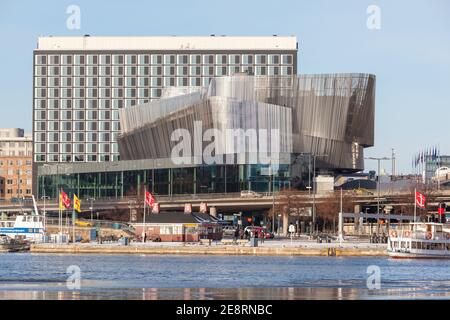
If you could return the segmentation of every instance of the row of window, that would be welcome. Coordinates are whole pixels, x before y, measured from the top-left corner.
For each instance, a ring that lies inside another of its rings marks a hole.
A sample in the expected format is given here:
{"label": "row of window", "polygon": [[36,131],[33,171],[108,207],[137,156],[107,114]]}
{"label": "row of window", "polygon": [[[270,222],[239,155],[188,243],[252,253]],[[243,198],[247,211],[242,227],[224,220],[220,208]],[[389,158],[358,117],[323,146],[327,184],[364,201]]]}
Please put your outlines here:
{"label": "row of window", "polygon": [[[31,150],[25,151],[21,150],[7,150],[9,151],[4,150],[0,150],[0,156],[9,156],[13,157],[18,156],[29,156],[33,153],[32,152]],[[29,148],[31,149],[31,147]]]}
{"label": "row of window", "polygon": [[100,162],[119,161],[119,154],[98,154],[100,155],[93,154],[47,154],[49,155],[43,154],[35,154],[35,161],[38,162],[95,162],[99,161]]}
{"label": "row of window", "polygon": [[[89,121],[85,122],[57,121],[49,121],[47,122],[43,121],[35,121],[34,131],[85,131],[120,131],[120,122],[116,121]],[[60,137],[63,139],[63,136]]]}
{"label": "row of window", "polygon": [[24,141],[18,142],[13,141],[7,142],[3,141],[1,142],[0,143],[0,148],[8,147],[13,148],[18,147],[23,148],[27,146],[31,145],[31,142],[22,142]]}
{"label": "row of window", "polygon": [[[6,185],[17,185],[17,179],[5,179],[7,180],[0,179],[0,185],[5,184],[6,181]],[[19,184],[22,184],[27,183],[25,184],[30,185],[32,184],[31,179],[19,179]],[[31,170],[29,170],[29,173],[26,174],[31,175]]]}
{"label": "row of window", "polygon": [[[20,159],[18,160],[0,160],[0,167],[9,166],[15,166],[15,165],[19,166],[26,165],[28,166],[32,164],[31,161],[32,160],[24,160]],[[0,172],[1,174],[1,170]]]}
{"label": "row of window", "polygon": [[[67,132],[58,133],[56,132],[48,132],[47,134],[43,132],[35,132],[35,142],[98,142],[113,142],[117,141],[118,133],[102,132],[73,132],[75,133]],[[35,152],[42,152],[40,147],[37,147],[41,144],[35,144]]]}
{"label": "row of window", "polygon": [[[30,195],[31,193],[31,189],[19,189],[19,194],[24,194]],[[10,195],[18,193],[17,192],[17,190],[9,189],[7,189],[6,192],[6,194]],[[4,190],[2,189],[0,189],[0,195],[4,195]]]}
{"label": "row of window", "polygon": [[[138,100],[132,99],[124,99],[126,100],[118,99],[35,99],[34,109],[73,109],[85,109],[83,108],[92,109],[110,109],[108,108],[117,109],[122,108],[125,106],[133,105],[137,103],[143,103],[148,102],[149,99],[142,99]],[[157,94],[161,95],[161,89],[155,89]]]}
{"label": "row of window", "polygon": [[176,54],[138,54],[99,54],[101,55],[89,54],[85,55],[81,54],[68,54],[54,55],[35,55],[35,65],[73,65],[111,65],[119,65],[123,64],[132,65],[141,64],[139,65],[160,64],[251,64],[293,64],[293,56],[290,54],[215,54]]}
{"label": "row of window", "polygon": [[[76,76],[76,77],[85,76],[164,76],[223,76],[241,72],[247,72],[256,75],[292,75],[292,66],[274,66],[270,65],[256,66],[229,66],[217,65],[215,66],[193,66],[189,67],[183,66],[164,66],[166,67],[156,66],[149,67],[143,66],[138,67],[132,66],[115,66],[111,67],[107,66],[96,67],[68,66],[49,66],[51,67],[39,66],[35,66],[35,76],[61,76],[65,77]],[[41,82],[41,85],[46,85]]]}
{"label": "row of window", "polygon": [[73,110],[75,111],[69,110],[35,110],[35,120],[72,120],[114,120],[119,121],[119,114],[118,110]]}
{"label": "row of window", "polygon": [[47,143],[49,144],[41,143],[35,143],[36,153],[111,153],[118,153],[118,147],[116,143],[109,144],[109,143],[62,143],[61,144],[55,143]]}
{"label": "row of window", "polygon": [[[47,89],[43,88],[35,88],[35,98],[41,99],[44,98],[92,98],[135,98],[139,97],[140,98],[159,97],[161,93],[161,89],[155,88],[138,88],[140,89],[132,88],[115,88],[111,89],[107,88],[102,88],[98,89],[94,88],[76,88],[72,89],[68,88],[51,88]],[[182,84],[188,86],[187,78],[182,78]]]}

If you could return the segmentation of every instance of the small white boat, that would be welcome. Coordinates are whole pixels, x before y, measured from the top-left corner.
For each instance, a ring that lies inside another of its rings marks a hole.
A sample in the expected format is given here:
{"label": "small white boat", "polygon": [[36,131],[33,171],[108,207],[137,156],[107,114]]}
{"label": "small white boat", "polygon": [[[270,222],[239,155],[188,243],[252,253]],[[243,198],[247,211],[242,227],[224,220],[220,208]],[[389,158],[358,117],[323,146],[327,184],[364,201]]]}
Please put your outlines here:
{"label": "small white boat", "polygon": [[7,237],[14,238],[20,237],[32,241],[40,241],[44,234],[44,230],[43,217],[34,215],[19,215],[15,217],[15,220],[6,220],[0,221],[0,235],[9,236]]}
{"label": "small white boat", "polygon": [[400,225],[395,229],[390,230],[387,249],[389,257],[396,258],[433,258],[450,259],[450,226],[442,223],[411,223],[404,225]]}
{"label": "small white boat", "polygon": [[17,215],[14,220],[0,220],[0,236],[6,236],[13,239],[17,239],[19,238],[31,241],[38,242],[42,241],[45,231],[44,221],[44,217],[39,214],[34,196],[32,196],[34,208],[34,213],[27,215]]}

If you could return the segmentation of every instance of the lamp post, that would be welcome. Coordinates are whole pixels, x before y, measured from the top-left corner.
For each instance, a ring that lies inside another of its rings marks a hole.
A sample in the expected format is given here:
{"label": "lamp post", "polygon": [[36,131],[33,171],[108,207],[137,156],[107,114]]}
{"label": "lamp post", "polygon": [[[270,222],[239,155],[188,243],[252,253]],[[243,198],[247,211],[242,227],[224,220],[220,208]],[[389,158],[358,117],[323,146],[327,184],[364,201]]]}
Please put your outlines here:
{"label": "lamp post", "polygon": [[386,157],[369,157],[364,159],[372,160],[376,160],[378,163],[378,173],[377,190],[377,214],[380,214],[380,175],[380,162],[384,160],[390,160],[390,158]]}
{"label": "lamp post", "polygon": [[45,195],[45,190],[43,191],[44,195],[40,198],[43,199],[43,225],[45,231],[46,225],[46,199],[50,199],[50,197]]}
{"label": "lamp post", "polygon": [[89,207],[91,215],[91,226],[93,222],[93,202],[97,199],[93,198],[89,198],[86,200],[90,201],[90,207]]}

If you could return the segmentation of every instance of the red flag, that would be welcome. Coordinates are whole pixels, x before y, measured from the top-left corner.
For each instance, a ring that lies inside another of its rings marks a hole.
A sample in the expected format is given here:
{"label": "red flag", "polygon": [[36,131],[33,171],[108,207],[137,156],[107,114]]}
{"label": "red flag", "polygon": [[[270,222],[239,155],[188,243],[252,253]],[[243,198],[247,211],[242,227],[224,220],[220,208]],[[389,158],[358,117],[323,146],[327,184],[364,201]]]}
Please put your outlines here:
{"label": "red flag", "polygon": [[60,198],[60,207],[62,210],[65,206],[65,208],[69,208],[71,203],[71,201],[67,194],[62,190],[61,189]]}
{"label": "red flag", "polygon": [[155,200],[153,196],[152,196],[150,192],[146,191],[145,192],[145,203],[150,207],[152,207],[155,202]]}
{"label": "red flag", "polygon": [[416,192],[415,197],[416,205],[420,207],[421,208],[425,208],[426,200],[425,196],[419,192]]}

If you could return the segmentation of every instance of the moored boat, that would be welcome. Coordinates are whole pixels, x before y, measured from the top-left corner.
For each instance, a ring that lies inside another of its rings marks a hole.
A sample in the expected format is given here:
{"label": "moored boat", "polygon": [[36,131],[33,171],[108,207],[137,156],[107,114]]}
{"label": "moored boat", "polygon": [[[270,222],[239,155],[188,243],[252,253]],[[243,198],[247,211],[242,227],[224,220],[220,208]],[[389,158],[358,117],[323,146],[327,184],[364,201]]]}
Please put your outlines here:
{"label": "moored boat", "polygon": [[450,259],[450,230],[448,226],[442,223],[412,223],[398,226],[397,228],[390,230],[387,249],[389,257],[396,258],[431,258]]}

